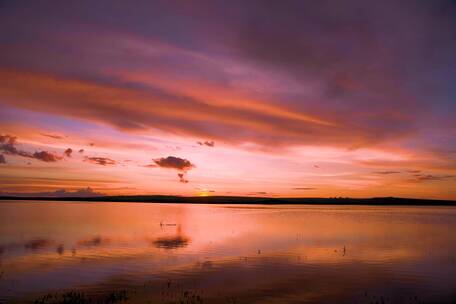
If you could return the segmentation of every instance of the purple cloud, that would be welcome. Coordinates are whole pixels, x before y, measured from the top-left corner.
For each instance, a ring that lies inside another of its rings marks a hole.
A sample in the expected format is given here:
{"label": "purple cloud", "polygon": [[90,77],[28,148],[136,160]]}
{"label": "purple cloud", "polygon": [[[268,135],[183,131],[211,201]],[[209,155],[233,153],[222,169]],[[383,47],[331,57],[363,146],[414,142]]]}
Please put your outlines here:
{"label": "purple cloud", "polygon": [[215,147],[213,146],[215,146],[215,142],[213,141],[203,141],[205,142],[198,141],[197,144],[201,146]]}
{"label": "purple cloud", "polygon": [[171,169],[186,171],[191,169],[195,167],[196,166],[189,161],[189,160],[173,156],[169,156],[165,158],[164,157],[156,159],[153,160],[156,165],[162,168],[166,168]]}
{"label": "purple cloud", "polygon": [[71,148],[67,148],[64,152],[64,153],[67,157],[71,157],[71,155],[73,151]]}
{"label": "purple cloud", "polygon": [[55,162],[61,159],[61,157],[47,151],[39,151],[32,153],[27,152],[16,148],[17,138],[13,136],[7,135],[0,135],[0,151],[2,151],[6,154],[13,155],[17,155],[22,157],[33,158],[41,161],[48,162]]}

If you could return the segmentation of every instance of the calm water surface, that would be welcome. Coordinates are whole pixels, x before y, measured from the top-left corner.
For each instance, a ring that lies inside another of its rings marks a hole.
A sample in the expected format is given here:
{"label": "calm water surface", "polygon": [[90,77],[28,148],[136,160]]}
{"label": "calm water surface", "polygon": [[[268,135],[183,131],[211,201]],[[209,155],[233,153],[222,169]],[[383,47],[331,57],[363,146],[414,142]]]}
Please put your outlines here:
{"label": "calm water surface", "polygon": [[78,290],[95,297],[124,288],[128,294],[128,301],[134,303],[171,303],[189,295],[206,303],[452,303],[456,302],[456,208],[444,207],[308,206],[195,205],[179,204],[32,202],[12,202],[2,201],[0,207],[0,302],[24,302],[33,300],[49,293]]}

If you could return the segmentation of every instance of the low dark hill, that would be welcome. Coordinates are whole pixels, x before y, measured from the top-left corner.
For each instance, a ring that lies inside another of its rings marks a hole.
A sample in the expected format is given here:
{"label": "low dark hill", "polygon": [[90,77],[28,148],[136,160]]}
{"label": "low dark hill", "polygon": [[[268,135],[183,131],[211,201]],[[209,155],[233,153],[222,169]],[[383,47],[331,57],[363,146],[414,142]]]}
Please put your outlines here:
{"label": "low dark hill", "polygon": [[152,203],[179,203],[202,204],[253,204],[276,205],[295,205],[299,204],[322,205],[403,205],[426,206],[456,206],[456,201],[452,200],[411,199],[407,198],[384,197],[370,198],[280,198],[258,197],[222,196],[192,197],[156,195],[141,195],[139,196],[109,196],[87,197],[29,197],[7,196],[0,196],[0,200],[32,200],[65,201],[109,202],[129,202]]}

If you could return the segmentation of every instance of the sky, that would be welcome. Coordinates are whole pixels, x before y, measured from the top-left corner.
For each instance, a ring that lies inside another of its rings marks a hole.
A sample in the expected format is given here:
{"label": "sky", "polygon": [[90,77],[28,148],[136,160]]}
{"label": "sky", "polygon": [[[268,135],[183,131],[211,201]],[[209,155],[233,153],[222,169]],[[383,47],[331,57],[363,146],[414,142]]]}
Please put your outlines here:
{"label": "sky", "polygon": [[452,1],[321,1],[0,1],[0,194],[73,196],[107,194],[234,195],[280,197],[365,197],[392,196],[423,198],[456,199],[456,4]]}

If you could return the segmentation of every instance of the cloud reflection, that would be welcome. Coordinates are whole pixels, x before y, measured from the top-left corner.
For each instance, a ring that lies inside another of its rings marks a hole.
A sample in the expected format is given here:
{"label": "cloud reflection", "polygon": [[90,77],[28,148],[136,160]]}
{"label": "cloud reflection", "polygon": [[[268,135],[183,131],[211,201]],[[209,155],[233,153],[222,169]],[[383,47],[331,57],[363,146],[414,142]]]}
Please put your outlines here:
{"label": "cloud reflection", "polygon": [[182,226],[178,225],[176,234],[174,235],[169,236],[161,237],[158,238],[153,241],[153,245],[158,248],[163,248],[161,249],[169,250],[181,248],[188,246],[190,242],[190,238],[189,238],[182,233]]}
{"label": "cloud reflection", "polygon": [[46,248],[50,246],[54,243],[52,240],[41,238],[37,238],[39,239],[34,239],[27,241],[24,245],[25,248],[28,249],[33,250],[37,250]]}
{"label": "cloud reflection", "polygon": [[77,242],[78,244],[79,245],[92,247],[93,246],[99,246],[104,245],[109,243],[111,241],[107,238],[104,238],[100,236],[96,236],[80,240]]}
{"label": "cloud reflection", "polygon": [[157,248],[161,248],[169,250],[174,249],[176,249],[188,246],[190,240],[188,238],[178,235],[174,236],[157,238],[153,243]]}

